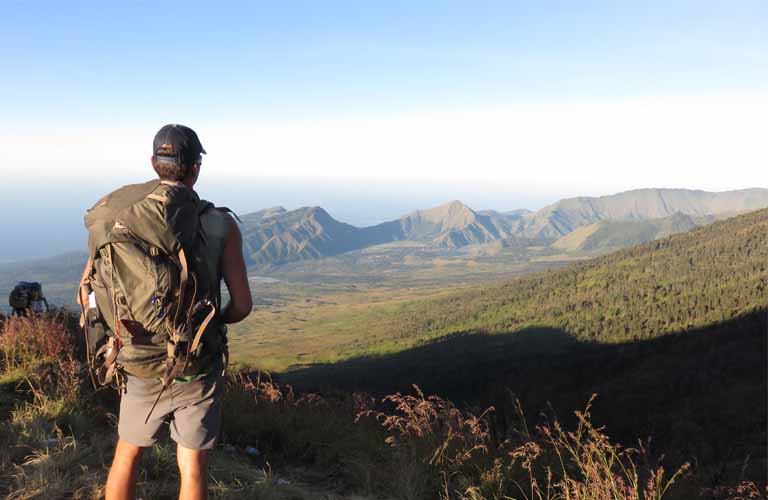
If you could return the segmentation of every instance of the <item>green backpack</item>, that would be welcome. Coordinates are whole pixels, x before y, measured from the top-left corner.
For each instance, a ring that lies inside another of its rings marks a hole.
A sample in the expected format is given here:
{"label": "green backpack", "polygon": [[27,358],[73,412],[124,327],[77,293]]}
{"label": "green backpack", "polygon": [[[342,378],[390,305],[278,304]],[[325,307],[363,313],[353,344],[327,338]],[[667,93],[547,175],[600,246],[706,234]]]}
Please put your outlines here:
{"label": "green backpack", "polygon": [[24,309],[31,308],[34,302],[40,301],[44,299],[42,291],[42,285],[38,282],[31,282],[21,281],[16,284],[9,296],[9,305],[14,309]]}
{"label": "green backpack", "polygon": [[31,306],[31,299],[29,294],[29,290],[25,287],[21,286],[21,282],[14,287],[9,296],[9,306],[15,310],[25,309]]}
{"label": "green backpack", "polygon": [[219,323],[218,277],[202,251],[206,241],[200,218],[205,211],[214,208],[211,203],[200,200],[194,191],[180,183],[155,180],[142,184],[128,185],[104,197],[86,213],[85,224],[89,234],[89,260],[82,277],[78,299],[82,309],[81,323],[85,329],[90,367],[101,385],[111,384],[114,378],[121,386],[121,373],[127,373],[138,377],[161,379],[164,389],[174,378],[197,374],[212,362],[212,355],[221,355],[223,333]]}

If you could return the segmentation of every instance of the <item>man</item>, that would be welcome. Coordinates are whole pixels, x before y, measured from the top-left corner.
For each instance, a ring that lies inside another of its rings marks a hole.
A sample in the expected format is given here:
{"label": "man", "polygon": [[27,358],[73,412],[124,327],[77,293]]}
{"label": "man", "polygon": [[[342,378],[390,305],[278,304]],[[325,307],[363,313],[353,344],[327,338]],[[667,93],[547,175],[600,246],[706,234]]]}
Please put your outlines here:
{"label": "man", "polygon": [[[206,499],[206,481],[209,450],[214,446],[220,430],[223,371],[220,363],[208,367],[196,376],[177,377],[166,388],[159,379],[149,379],[125,375],[125,388],[121,400],[118,429],[119,438],[106,486],[106,500],[134,499],[135,495],[136,471],[143,449],[154,444],[163,427],[169,424],[171,437],[177,444],[177,460],[181,478],[179,498],[183,500]],[[216,268],[215,292],[220,294],[220,285],[222,277],[228,288],[230,299],[219,315],[218,320],[221,324],[237,323],[251,312],[252,302],[242,251],[242,237],[237,225],[230,215],[223,211],[212,209],[204,212],[200,221],[206,237],[204,256]],[[162,182],[183,186],[192,190],[199,177],[204,150],[194,130],[181,125],[166,125],[155,135],[151,163]],[[154,402],[155,408],[147,415]]]}

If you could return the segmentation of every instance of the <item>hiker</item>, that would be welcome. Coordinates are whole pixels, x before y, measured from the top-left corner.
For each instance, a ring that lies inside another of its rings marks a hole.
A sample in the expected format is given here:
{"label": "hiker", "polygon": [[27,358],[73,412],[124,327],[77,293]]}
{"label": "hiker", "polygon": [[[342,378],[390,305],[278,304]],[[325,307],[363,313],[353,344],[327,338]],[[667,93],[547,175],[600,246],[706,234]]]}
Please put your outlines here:
{"label": "hiker", "polygon": [[[137,467],[144,448],[152,446],[166,426],[177,445],[177,459],[181,480],[179,498],[186,500],[207,498],[207,460],[220,432],[224,368],[227,363],[226,324],[239,322],[251,312],[252,302],[242,250],[242,235],[230,212],[199,199],[193,188],[200,174],[202,155],[206,153],[195,131],[183,125],[166,125],[155,134],[151,163],[159,179],[140,184],[126,186],[102,198],[86,213],[85,220],[89,233],[89,260],[84,271],[78,300],[81,304],[90,364],[100,384],[116,384],[121,392],[117,445],[105,490],[106,500],[134,499]],[[227,284],[230,300],[221,308],[221,279]]]}
{"label": "hiker", "polygon": [[9,296],[9,304],[12,310],[11,314],[20,317],[25,317],[34,314],[40,314],[44,312],[43,308],[44,306],[45,312],[49,312],[49,306],[43,294],[41,283],[21,281],[16,284]]}

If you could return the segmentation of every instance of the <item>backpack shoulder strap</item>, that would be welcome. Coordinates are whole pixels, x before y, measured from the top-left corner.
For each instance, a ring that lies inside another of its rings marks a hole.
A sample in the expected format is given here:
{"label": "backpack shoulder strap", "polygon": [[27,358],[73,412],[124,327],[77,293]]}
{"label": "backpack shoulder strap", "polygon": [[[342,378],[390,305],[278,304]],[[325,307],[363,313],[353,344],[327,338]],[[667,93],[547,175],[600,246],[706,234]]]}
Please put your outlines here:
{"label": "backpack shoulder strap", "polygon": [[228,213],[232,216],[242,225],[242,221],[235,212],[227,207],[217,207],[217,209],[223,212]]}
{"label": "backpack shoulder strap", "polygon": [[198,212],[201,216],[205,212],[211,209],[214,209],[224,213],[228,213],[234,217],[238,222],[242,224],[241,220],[234,211],[227,207],[219,207],[215,206],[212,202],[206,200],[202,200],[201,199]]}

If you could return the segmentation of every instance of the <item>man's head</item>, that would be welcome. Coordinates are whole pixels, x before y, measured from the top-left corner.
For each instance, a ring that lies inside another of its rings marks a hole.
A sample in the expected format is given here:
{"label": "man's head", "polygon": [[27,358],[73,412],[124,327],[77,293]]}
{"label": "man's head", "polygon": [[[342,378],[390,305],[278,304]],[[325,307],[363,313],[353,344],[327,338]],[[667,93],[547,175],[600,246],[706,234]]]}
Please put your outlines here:
{"label": "man's head", "polygon": [[155,136],[153,144],[152,166],[161,179],[183,182],[192,188],[199,175],[199,170],[202,159],[201,155],[206,153],[196,133],[190,128],[183,125],[171,124],[162,127]]}

